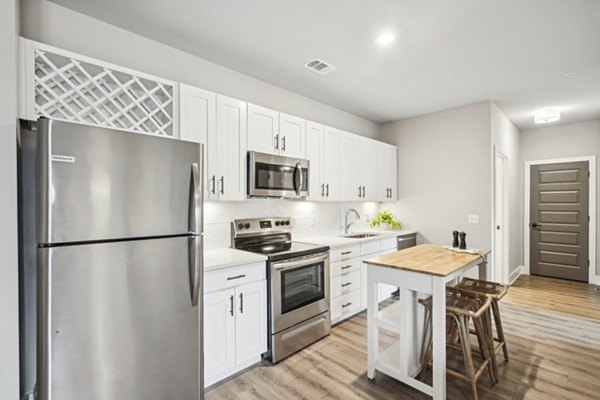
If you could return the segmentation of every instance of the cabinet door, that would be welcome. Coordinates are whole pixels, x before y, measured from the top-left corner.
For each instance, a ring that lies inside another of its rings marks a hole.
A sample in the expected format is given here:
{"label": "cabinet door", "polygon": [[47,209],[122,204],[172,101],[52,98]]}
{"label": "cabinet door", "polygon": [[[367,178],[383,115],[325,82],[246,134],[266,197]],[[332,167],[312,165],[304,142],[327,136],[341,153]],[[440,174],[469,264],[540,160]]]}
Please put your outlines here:
{"label": "cabinet door", "polygon": [[280,148],[280,154],[286,156],[300,158],[306,158],[306,122],[304,119],[281,113],[279,115],[279,132],[281,145]]}
{"label": "cabinet door", "polygon": [[[204,144],[204,182],[210,182],[209,165],[210,159],[215,157],[209,152],[214,149],[209,147],[210,139],[215,137],[216,131],[216,94],[208,91],[184,84],[180,84],[180,139]],[[205,198],[211,198],[210,185],[205,183]]]}
{"label": "cabinet door", "polygon": [[266,288],[266,281],[264,280],[239,286],[236,289],[236,363],[239,365],[247,363],[257,359],[263,353],[267,351],[267,311]]}
{"label": "cabinet door", "polygon": [[377,198],[381,201],[394,201],[397,197],[396,191],[397,187],[396,179],[397,175],[397,161],[396,146],[395,146],[380,142],[378,145],[378,169],[379,173],[378,182],[378,193]]}
{"label": "cabinet door", "polygon": [[340,132],[334,128],[326,127],[324,128],[321,161],[321,176],[322,180],[321,184],[324,185],[324,200],[338,200],[339,197],[340,151],[339,145],[340,141]]}
{"label": "cabinet door", "polygon": [[359,173],[360,153],[359,149],[360,143],[360,136],[349,133],[343,131],[340,135],[340,149],[339,200],[344,201],[350,201],[361,200],[360,179]]}
{"label": "cabinet door", "polygon": [[359,148],[360,158],[360,172],[360,184],[362,191],[361,200],[366,201],[377,201],[379,192],[378,176],[379,172],[378,163],[378,142],[368,138],[360,137],[360,144]]}
{"label": "cabinet door", "polygon": [[248,104],[248,137],[247,141],[248,149],[260,152],[272,154],[279,154],[281,146],[281,139],[279,133],[279,124],[278,120],[279,112],[252,104]]}
{"label": "cabinet door", "polygon": [[235,293],[234,289],[227,289],[219,291],[204,294],[204,364],[205,386],[208,386],[225,376],[227,372],[235,367],[236,360],[235,347]]}
{"label": "cabinet door", "polygon": [[306,158],[310,161],[309,174],[309,194],[306,200],[315,201],[323,200],[324,194],[324,188],[322,188],[322,181],[321,177],[322,169],[322,164],[321,155],[323,139],[323,126],[319,124],[309,121],[306,122]]}
{"label": "cabinet door", "polygon": [[[246,103],[240,100],[218,95],[217,100],[217,170],[215,186],[219,200],[244,200],[246,195],[245,179],[246,141],[247,126],[246,111]],[[212,190],[213,182],[206,182]]]}

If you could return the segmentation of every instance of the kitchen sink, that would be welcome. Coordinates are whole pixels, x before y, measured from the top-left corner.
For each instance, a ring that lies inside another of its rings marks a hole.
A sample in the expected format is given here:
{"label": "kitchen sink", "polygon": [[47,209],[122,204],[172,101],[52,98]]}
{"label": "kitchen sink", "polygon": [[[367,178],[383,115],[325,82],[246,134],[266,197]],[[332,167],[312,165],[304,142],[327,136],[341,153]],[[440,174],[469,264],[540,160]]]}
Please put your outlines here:
{"label": "kitchen sink", "polygon": [[358,233],[360,234],[355,234],[341,235],[342,237],[347,238],[359,239],[372,237],[379,236],[380,236],[380,234],[368,233]]}

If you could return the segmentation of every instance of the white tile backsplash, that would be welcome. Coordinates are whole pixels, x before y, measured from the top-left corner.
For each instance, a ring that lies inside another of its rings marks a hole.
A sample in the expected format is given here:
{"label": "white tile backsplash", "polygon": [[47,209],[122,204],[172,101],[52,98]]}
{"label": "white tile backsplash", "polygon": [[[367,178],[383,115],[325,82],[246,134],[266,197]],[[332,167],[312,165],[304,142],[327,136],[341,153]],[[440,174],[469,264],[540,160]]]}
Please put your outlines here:
{"label": "white tile backsplash", "polygon": [[[369,229],[369,222],[379,210],[379,203],[375,202],[316,202],[275,199],[250,199],[243,202],[205,202],[204,212],[205,250],[227,247],[231,247],[231,223],[233,219],[244,218],[279,217],[292,217],[292,234],[295,239],[311,236],[334,234],[342,233],[345,212],[350,208],[355,208],[362,218],[350,227],[351,232]],[[348,220],[355,221],[355,216],[351,215]]]}

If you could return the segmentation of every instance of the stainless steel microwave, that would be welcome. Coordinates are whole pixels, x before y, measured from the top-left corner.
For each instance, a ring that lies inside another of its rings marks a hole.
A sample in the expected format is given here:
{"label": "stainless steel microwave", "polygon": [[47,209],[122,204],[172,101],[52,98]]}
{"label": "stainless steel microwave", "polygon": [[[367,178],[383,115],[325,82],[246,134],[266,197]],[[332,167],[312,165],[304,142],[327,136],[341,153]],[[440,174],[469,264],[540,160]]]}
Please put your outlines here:
{"label": "stainless steel microwave", "polygon": [[306,198],[309,193],[309,167],[310,163],[308,160],[268,154],[253,151],[249,151],[247,156],[248,166],[248,179],[247,179],[249,197]]}

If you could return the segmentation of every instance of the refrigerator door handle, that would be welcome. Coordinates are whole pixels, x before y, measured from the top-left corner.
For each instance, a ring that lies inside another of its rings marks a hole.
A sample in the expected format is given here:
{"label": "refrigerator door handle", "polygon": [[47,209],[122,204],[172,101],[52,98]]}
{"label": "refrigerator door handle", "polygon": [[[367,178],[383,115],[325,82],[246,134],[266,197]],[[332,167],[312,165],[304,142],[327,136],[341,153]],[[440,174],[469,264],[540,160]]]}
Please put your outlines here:
{"label": "refrigerator door handle", "polygon": [[195,234],[200,234],[202,231],[202,190],[200,182],[200,170],[198,163],[193,163],[191,167],[192,171],[192,176],[190,192],[189,228],[190,233]]}
{"label": "refrigerator door handle", "polygon": [[191,296],[192,302],[192,306],[197,306],[199,301],[201,282],[201,272],[203,268],[202,263],[202,236],[191,236],[189,239],[189,252],[190,274]]}

